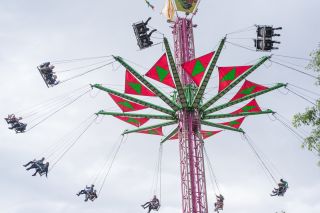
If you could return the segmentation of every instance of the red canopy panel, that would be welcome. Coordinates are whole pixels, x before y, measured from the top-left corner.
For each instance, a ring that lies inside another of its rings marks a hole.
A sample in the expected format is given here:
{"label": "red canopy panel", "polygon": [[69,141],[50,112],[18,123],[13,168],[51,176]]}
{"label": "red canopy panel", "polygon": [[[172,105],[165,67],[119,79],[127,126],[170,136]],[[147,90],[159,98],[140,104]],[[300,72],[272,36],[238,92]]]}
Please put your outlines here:
{"label": "red canopy panel", "polygon": [[131,101],[129,101],[125,99],[115,95],[109,93],[109,94],[114,101],[123,112],[128,112],[142,110],[147,108],[149,108],[144,106]]}
{"label": "red canopy panel", "polygon": [[242,113],[251,112],[260,112],[262,111],[255,99],[252,100],[247,104],[243,107],[231,113],[232,114],[234,115]]}
{"label": "red canopy panel", "polygon": [[170,71],[168,63],[166,54],[163,54],[161,57],[155,64],[145,75],[150,78],[162,83],[173,88],[176,88],[171,74]]}
{"label": "red canopy panel", "polygon": [[219,133],[220,132],[221,132],[221,130],[219,131],[207,131],[201,130],[201,134],[203,139],[207,139],[208,138]]}
{"label": "red canopy panel", "polygon": [[206,70],[214,54],[214,52],[211,52],[207,54],[182,64],[182,68],[183,68],[185,72],[187,72],[192,79],[196,84],[198,86],[199,86],[204,76]]}
{"label": "red canopy panel", "polygon": [[229,126],[234,128],[239,129],[241,125],[245,118],[246,117],[242,117],[240,118],[229,122],[219,123],[222,125]]}
{"label": "red canopy panel", "polygon": [[230,85],[232,82],[248,70],[253,66],[232,66],[230,67],[220,67],[218,68],[219,72],[219,92],[220,92]]}
{"label": "red canopy panel", "polygon": [[234,101],[242,98],[255,93],[265,90],[269,88],[252,82],[247,80],[246,80],[238,92],[230,101]]}
{"label": "red canopy panel", "polygon": [[154,93],[145,86],[133,75],[127,70],[126,69],[125,87],[125,93],[130,94],[144,96],[156,96]]}
{"label": "red canopy panel", "polygon": [[163,132],[162,127],[157,127],[159,128],[155,128],[146,130],[139,131],[138,133],[149,134],[163,136]]}
{"label": "red canopy panel", "polygon": [[135,126],[138,127],[142,126],[144,124],[148,121],[149,121],[149,118],[136,118],[125,116],[113,116],[125,122]]}

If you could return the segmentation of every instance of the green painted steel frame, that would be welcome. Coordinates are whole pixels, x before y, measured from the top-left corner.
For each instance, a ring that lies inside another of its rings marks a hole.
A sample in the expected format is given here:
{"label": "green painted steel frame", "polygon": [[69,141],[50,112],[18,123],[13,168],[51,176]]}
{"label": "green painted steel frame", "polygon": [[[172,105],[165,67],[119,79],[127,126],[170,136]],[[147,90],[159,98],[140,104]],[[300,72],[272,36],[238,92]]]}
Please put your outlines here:
{"label": "green painted steel frame", "polygon": [[207,121],[203,121],[202,119],[201,124],[209,126],[218,128],[227,130],[231,130],[232,131],[244,133],[244,131],[240,128],[238,129],[231,127],[219,124],[214,123]]}
{"label": "green painted steel frame", "polygon": [[254,71],[270,58],[272,56],[264,56],[263,58],[259,60],[259,62],[252,66],[250,69],[240,76],[235,80],[227,87],[222,91],[208,101],[202,106],[201,105],[200,111],[204,111],[207,109],[218,100],[222,97],[239,83],[243,80]]}
{"label": "green painted steel frame", "polygon": [[226,37],[224,37],[221,41],[217,50],[215,53],[210,65],[207,70],[203,79],[202,80],[200,85],[198,89],[195,97],[191,106],[196,109],[196,108],[200,107],[199,106],[208,83],[218,60],[221,52],[226,40]]}
{"label": "green painted steel frame", "polygon": [[245,112],[237,114],[222,114],[206,115],[202,118],[204,119],[214,119],[227,118],[243,116],[252,116],[256,115],[271,114],[275,113],[275,112],[269,109],[264,111],[258,112]]}
{"label": "green painted steel frame", "polygon": [[169,120],[176,120],[176,118],[171,116],[161,115],[147,114],[143,114],[127,113],[109,112],[102,110],[95,114],[99,115],[103,115],[120,116],[124,116],[136,118],[147,118],[152,119]]}
{"label": "green painted steel frame", "polygon": [[173,131],[162,140],[161,139],[161,144],[165,143],[167,141],[178,132],[179,128],[180,127],[176,127]]}
{"label": "green painted steel frame", "polygon": [[160,127],[163,127],[171,125],[177,124],[177,121],[170,121],[172,122],[168,122],[155,125],[141,128],[139,128],[131,130],[126,130],[121,134],[123,135],[131,133],[139,132],[140,131],[152,129]]}
{"label": "green painted steel frame", "polygon": [[174,116],[175,116],[175,112],[171,110],[155,105],[130,96],[113,90],[102,86],[98,84],[94,84],[96,85],[90,85],[93,87],[101,90],[112,94],[123,98],[134,102],[142,105],[146,107],[148,107],[164,113],[167,114]]}
{"label": "green painted steel frame", "polygon": [[164,36],[164,44],[166,51],[167,56],[169,61],[169,63],[174,80],[178,94],[179,98],[179,102],[180,102],[183,109],[187,108],[187,104],[186,97],[184,91],[179,75],[177,71],[176,65],[171,51],[168,40]]}
{"label": "green painted steel frame", "polygon": [[247,100],[261,95],[272,91],[278,89],[282,87],[286,87],[287,85],[288,84],[278,83],[276,86],[269,88],[263,91],[252,94],[239,99],[228,103],[217,106],[213,108],[207,110],[203,112],[204,116],[205,116],[211,113],[218,111],[227,107],[229,107]]}
{"label": "green painted steel frame", "polygon": [[177,111],[181,108],[179,106],[170,99],[163,93],[159,90],[146,79],[141,75],[134,69],[124,61],[121,57],[117,56],[113,56],[115,60],[119,62],[121,64],[133,75],[140,81],[148,88],[153,92],[162,100],[168,105],[175,111]]}

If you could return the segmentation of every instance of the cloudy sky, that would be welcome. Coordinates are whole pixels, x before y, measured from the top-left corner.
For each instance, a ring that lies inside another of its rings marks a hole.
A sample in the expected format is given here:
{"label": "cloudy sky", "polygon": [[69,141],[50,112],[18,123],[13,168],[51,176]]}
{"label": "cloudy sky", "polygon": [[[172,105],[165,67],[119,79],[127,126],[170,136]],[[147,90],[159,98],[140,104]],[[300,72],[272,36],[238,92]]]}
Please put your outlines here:
{"label": "cloudy sky", "polygon": [[[94,113],[102,109],[117,111],[117,107],[105,93],[94,90],[81,99],[53,116],[45,122],[25,134],[16,134],[8,130],[5,121],[1,122],[0,135],[0,187],[2,191],[0,202],[0,211],[6,213],[32,213],[44,211],[48,213],[64,212],[93,213],[103,212],[112,213],[146,212],[139,206],[152,197],[152,183],[159,146],[160,137],[136,134],[130,135],[122,147],[98,200],[93,203],[86,203],[75,195],[81,188],[90,183],[101,169],[123,130],[132,127],[110,117],[99,119],[53,169],[48,178],[32,177],[30,173],[25,171],[21,165],[35,157],[39,158],[49,148],[59,143],[59,139],[72,131],[82,122]],[[161,44],[143,51],[138,51],[131,24],[152,16],[151,25],[167,36],[172,41],[170,26],[163,17],[159,15],[165,1],[150,0],[156,7],[154,11],[147,7],[143,0],[127,1],[74,1],[0,0],[0,111],[2,116],[25,109],[92,83],[101,83],[122,92],[124,80],[124,69],[115,64],[48,90],[35,67],[42,62],[105,55],[120,55],[139,65],[134,65],[143,74],[164,52]],[[283,210],[289,213],[307,212],[312,213],[320,213],[320,171],[316,164],[319,158],[312,153],[300,148],[301,142],[289,131],[278,122],[267,116],[249,117],[242,127],[252,139],[273,169],[273,174],[278,178],[288,179],[290,187],[285,197],[277,198],[268,196],[274,185],[259,164],[254,154],[239,134],[228,132],[221,133],[206,142],[206,148],[212,162],[221,190],[225,197],[225,213],[270,213]],[[280,49],[273,54],[308,58],[320,41],[319,9],[320,2],[316,0],[241,0],[212,1],[204,0],[200,3],[199,12],[193,21],[199,26],[194,30],[195,37],[196,55],[199,56],[214,50],[218,42],[225,34],[257,24],[270,24],[283,27]],[[181,203],[178,144],[174,142],[165,144],[163,153],[161,213],[174,213],[181,212]],[[268,86],[278,82],[289,83],[319,93],[319,88],[314,86],[314,79],[274,64],[269,62],[247,79]],[[269,108],[290,120],[295,112],[302,111],[311,104],[283,89],[258,98],[258,103],[264,108]],[[218,62],[220,66],[251,64],[264,54],[254,52],[227,44]],[[254,31],[230,35],[230,42],[252,47],[252,42],[242,38],[254,37]],[[74,64],[57,64],[56,70],[63,70],[76,66],[81,66],[102,61],[87,61]],[[217,82],[212,78],[206,97],[210,97],[216,93]],[[209,206],[212,213],[214,191],[208,178]],[[296,65],[305,66],[308,61],[283,58],[277,58]],[[318,96],[301,90],[295,90],[311,100]],[[237,90],[233,90],[226,98],[231,98]],[[160,85],[165,92],[171,91]],[[161,103],[151,98],[150,102]],[[172,127],[165,130],[167,134]],[[212,128],[204,127],[206,131]],[[311,130],[303,129],[306,133]],[[161,37],[158,33],[154,37]]]}

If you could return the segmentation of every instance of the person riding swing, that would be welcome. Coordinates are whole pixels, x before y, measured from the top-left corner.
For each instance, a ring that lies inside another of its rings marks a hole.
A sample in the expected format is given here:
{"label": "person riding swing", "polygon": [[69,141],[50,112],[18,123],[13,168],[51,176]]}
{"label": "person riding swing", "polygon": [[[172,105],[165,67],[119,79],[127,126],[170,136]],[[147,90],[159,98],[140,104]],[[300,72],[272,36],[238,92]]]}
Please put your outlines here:
{"label": "person riding swing", "polygon": [[[37,161],[36,159],[35,159],[27,163],[28,164],[23,165],[24,167],[28,167],[28,168],[25,169],[28,171],[32,169],[35,169],[35,173],[31,176],[36,176],[37,173],[41,174],[39,175],[41,176],[45,174],[46,176],[47,177],[49,165],[49,162],[48,162],[44,164],[45,157],[44,159],[44,157]],[[29,167],[27,166],[31,166]]]}
{"label": "person riding swing", "polygon": [[94,186],[93,183],[90,187],[86,186],[85,189],[81,190],[78,194],[77,192],[77,196],[79,196],[83,194],[85,194],[85,200],[83,201],[87,202],[89,200],[93,201],[98,197],[96,191],[95,189],[94,191]]}
{"label": "person riding swing", "polygon": [[148,209],[148,213],[150,213],[152,209],[153,210],[158,211],[160,207],[160,203],[158,198],[157,198],[155,194],[153,198],[151,201],[144,203],[146,204],[141,205],[144,209],[146,208],[150,208]]}
{"label": "person riding swing", "polygon": [[223,210],[224,204],[224,199],[223,195],[219,194],[221,195],[216,195],[216,198],[217,200],[214,205],[215,205],[215,210],[213,210],[219,213],[219,210]]}
{"label": "person riding swing", "polygon": [[278,183],[278,188],[274,188],[272,192],[271,196],[284,196],[284,195],[289,187],[288,186],[288,182],[282,179],[280,179],[280,183]]}

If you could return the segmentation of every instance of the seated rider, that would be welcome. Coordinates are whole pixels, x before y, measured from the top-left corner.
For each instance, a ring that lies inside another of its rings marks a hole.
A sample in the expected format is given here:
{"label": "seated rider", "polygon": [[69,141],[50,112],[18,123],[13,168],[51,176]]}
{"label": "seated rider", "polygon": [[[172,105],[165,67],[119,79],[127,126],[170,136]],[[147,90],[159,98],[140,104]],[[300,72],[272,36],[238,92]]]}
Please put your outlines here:
{"label": "seated rider", "polygon": [[96,190],[94,190],[94,191],[89,193],[88,196],[87,195],[85,201],[89,200],[88,199],[92,201],[92,202],[97,198],[98,198]]}
{"label": "seated rider", "polygon": [[35,159],[31,161],[24,165],[22,166],[26,167],[31,166],[28,168],[26,168],[27,171],[31,169],[36,169],[35,173],[31,176],[36,176],[37,172],[38,173],[41,175],[46,174],[46,176],[47,176],[49,164],[48,161],[45,165],[44,162],[45,158],[44,157],[37,161],[36,159]]}
{"label": "seated rider", "polygon": [[78,194],[77,192],[77,196],[79,196],[83,194],[87,195],[86,196],[84,201],[88,201],[89,198],[92,202],[95,198],[97,198],[96,190],[94,190],[94,185],[93,183],[90,187],[86,186],[85,189],[81,190]]}
{"label": "seated rider", "polygon": [[5,119],[8,124],[13,124],[20,121],[21,120],[23,119],[21,117],[17,118],[16,117],[14,114],[10,114],[12,115],[8,115],[7,119],[6,117]]}
{"label": "seated rider", "polygon": [[39,68],[40,72],[45,75],[52,73],[54,68],[56,68],[52,65],[50,65],[50,62],[46,62],[42,64],[39,66]]}
{"label": "seated rider", "polygon": [[271,196],[283,196],[288,188],[288,182],[282,179],[280,179],[280,183],[278,183],[278,188],[274,188],[274,190],[272,192]]}
{"label": "seated rider", "polygon": [[213,211],[219,212],[219,210],[223,210],[224,203],[224,199],[223,195],[219,194],[221,195],[216,195],[216,199],[217,199],[216,203],[214,204],[215,206],[215,210]]}
{"label": "seated rider", "polygon": [[21,133],[25,132],[27,124],[21,123],[19,121],[18,126],[15,127],[15,132],[17,133]]}
{"label": "seated rider", "polygon": [[160,203],[159,200],[156,196],[155,194],[153,198],[151,201],[144,203],[146,204],[141,205],[144,209],[147,208],[149,208],[148,213],[152,212],[150,211],[152,210],[156,210],[157,212],[160,207]]}

